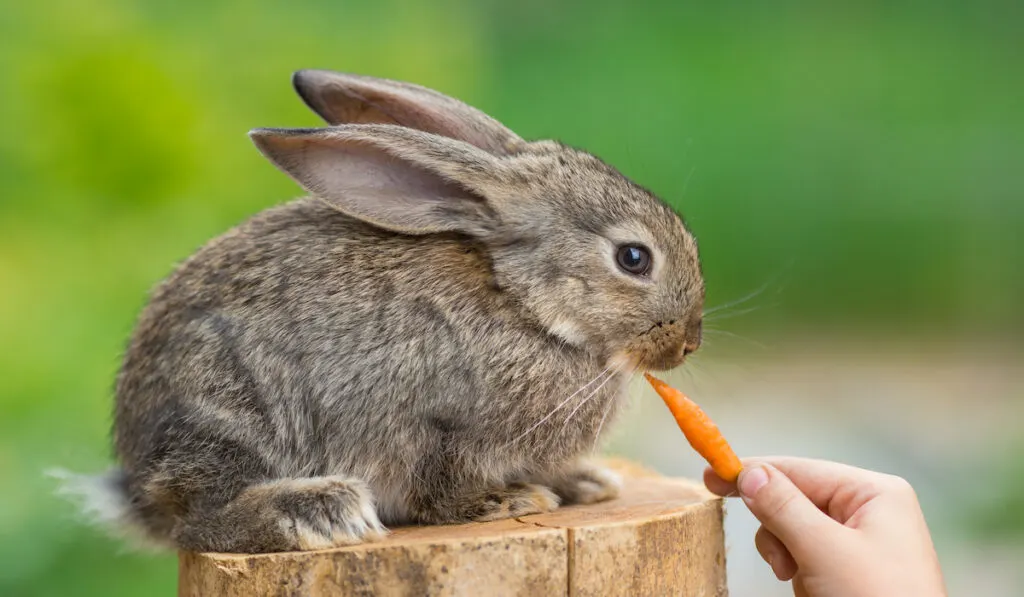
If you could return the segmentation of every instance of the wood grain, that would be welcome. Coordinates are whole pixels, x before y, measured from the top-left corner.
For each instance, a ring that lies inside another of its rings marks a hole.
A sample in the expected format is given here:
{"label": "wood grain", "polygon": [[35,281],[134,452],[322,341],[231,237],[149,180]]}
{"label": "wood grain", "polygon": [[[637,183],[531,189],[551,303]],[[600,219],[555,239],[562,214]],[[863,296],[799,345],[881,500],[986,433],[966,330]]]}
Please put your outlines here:
{"label": "wood grain", "polygon": [[395,528],[386,540],[324,551],[253,555],[183,553],[179,557],[179,597],[215,596],[248,597],[261,595],[340,596],[548,596],[678,595],[716,597],[726,595],[722,501],[691,481],[666,478],[627,462],[610,462],[624,477],[623,493],[618,499],[594,505],[566,507],[551,513],[495,522],[447,526]]}

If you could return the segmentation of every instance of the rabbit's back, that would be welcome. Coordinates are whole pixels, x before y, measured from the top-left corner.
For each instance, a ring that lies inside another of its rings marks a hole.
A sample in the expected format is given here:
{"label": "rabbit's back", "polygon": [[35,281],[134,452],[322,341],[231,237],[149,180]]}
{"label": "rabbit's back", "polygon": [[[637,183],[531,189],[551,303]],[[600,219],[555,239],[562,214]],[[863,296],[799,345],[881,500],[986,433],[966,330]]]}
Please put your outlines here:
{"label": "rabbit's back", "polygon": [[[551,393],[558,396],[596,372],[533,324],[495,284],[485,255],[464,237],[439,235],[419,237],[392,234],[354,220],[313,199],[303,199],[264,212],[198,251],[158,288],[138,324],[118,382],[116,439],[131,494],[139,501],[188,501],[190,487],[207,487],[226,464],[242,470],[225,478],[322,476],[342,473],[366,480],[378,495],[384,519],[403,519],[403,501],[425,456],[446,450],[454,461],[472,455],[480,472],[499,479],[516,469],[565,459],[558,451],[539,457],[495,455],[502,444],[549,408]],[[228,484],[221,489],[224,499],[239,489]],[[571,440],[563,450],[580,450]]]}

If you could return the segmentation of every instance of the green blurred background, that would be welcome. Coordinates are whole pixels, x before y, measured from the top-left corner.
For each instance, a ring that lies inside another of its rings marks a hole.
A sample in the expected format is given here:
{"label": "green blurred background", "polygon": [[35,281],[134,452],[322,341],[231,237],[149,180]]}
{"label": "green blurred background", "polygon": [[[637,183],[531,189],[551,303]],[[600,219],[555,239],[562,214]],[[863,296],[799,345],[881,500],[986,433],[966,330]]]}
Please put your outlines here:
{"label": "green blurred background", "polygon": [[[0,123],[0,531],[0,595],[173,595],[174,557],[132,554],[77,521],[42,472],[53,465],[90,472],[108,466],[111,387],[122,347],[149,289],[201,243],[262,208],[298,195],[299,189],[260,157],[245,135],[257,126],[312,126],[319,122],[290,89],[289,74],[299,68],[327,68],[413,81],[461,98],[496,116],[525,137],[551,137],[591,150],[680,208],[700,239],[711,305],[727,303],[762,288],[713,331],[701,363],[755,363],[754,387],[786,388],[764,380],[823,347],[845,346],[824,370],[860,359],[921,361],[921,355],[955,355],[903,373],[913,381],[964,363],[996,364],[968,379],[1006,381],[946,403],[940,414],[928,400],[906,404],[912,426],[919,412],[952,428],[979,411],[1003,420],[1021,413],[1020,349],[1024,318],[1024,4],[1015,1],[624,3],[595,0],[304,2],[53,0],[0,6]],[[964,470],[985,474],[985,490],[936,514],[952,562],[958,545],[1019,546],[1024,528],[1024,453],[1018,422],[998,434],[979,422]],[[611,449],[640,458],[652,453],[631,439],[629,419]],[[857,457],[855,452],[832,452],[828,427],[805,443],[808,453]],[[710,391],[705,396],[728,417],[741,403]],[[813,425],[847,425],[827,410]],[[748,550],[750,536],[734,536],[734,550]],[[965,484],[956,472],[945,487]],[[745,568],[730,571],[741,584]],[[886,403],[875,420],[884,426]]]}

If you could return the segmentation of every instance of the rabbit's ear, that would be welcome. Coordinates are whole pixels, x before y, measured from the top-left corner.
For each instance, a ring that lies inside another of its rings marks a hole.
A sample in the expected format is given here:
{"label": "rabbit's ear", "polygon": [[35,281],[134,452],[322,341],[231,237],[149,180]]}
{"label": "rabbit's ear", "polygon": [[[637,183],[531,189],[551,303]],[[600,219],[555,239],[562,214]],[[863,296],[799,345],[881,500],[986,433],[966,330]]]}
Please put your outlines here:
{"label": "rabbit's ear", "polygon": [[293,74],[293,85],[306,104],[330,124],[395,124],[463,141],[496,155],[507,155],[526,143],[521,138],[497,121],[480,111],[458,100],[418,85],[390,80],[322,70],[301,70]]}
{"label": "rabbit's ear", "polygon": [[383,228],[410,234],[457,231],[476,236],[486,235],[496,224],[495,202],[487,195],[499,195],[500,186],[504,167],[500,159],[466,143],[394,125],[349,125],[319,129],[257,129],[250,132],[250,137],[265,156],[309,192],[327,201],[342,212]]}

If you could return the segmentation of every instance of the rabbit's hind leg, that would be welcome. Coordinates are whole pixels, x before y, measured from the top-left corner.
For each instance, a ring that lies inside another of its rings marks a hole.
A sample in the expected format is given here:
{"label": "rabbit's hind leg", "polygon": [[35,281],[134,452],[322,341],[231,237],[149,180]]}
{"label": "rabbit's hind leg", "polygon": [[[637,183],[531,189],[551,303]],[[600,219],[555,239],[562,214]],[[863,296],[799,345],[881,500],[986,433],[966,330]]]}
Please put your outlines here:
{"label": "rabbit's hind leg", "polygon": [[360,480],[337,476],[277,480],[250,486],[228,503],[217,508],[199,509],[181,518],[173,533],[174,540],[181,548],[198,551],[219,551],[253,553],[320,549],[357,543],[377,538],[387,533],[376,515],[369,488]]}

